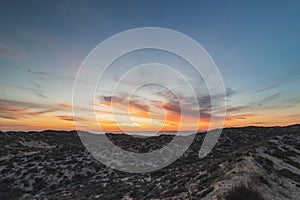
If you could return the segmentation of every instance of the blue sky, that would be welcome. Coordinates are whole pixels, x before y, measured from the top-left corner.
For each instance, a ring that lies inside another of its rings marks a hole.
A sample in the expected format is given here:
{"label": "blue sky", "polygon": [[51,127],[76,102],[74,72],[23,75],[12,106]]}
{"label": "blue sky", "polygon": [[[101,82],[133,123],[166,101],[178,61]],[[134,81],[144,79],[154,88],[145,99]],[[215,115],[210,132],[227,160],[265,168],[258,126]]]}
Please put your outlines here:
{"label": "blue sky", "polygon": [[[265,113],[269,120],[264,122],[258,118],[243,122],[237,121],[229,125],[276,124],[276,120],[271,124],[270,116],[287,118],[284,124],[299,122],[297,115],[300,111],[298,101],[300,97],[299,87],[300,79],[300,1],[153,1],[2,1],[0,9],[0,78],[1,90],[0,99],[12,101],[43,103],[48,105],[71,104],[73,82],[76,72],[86,55],[100,42],[113,35],[129,29],[141,27],[162,27],[177,30],[191,37],[197,41],[206,49],[217,65],[223,77],[225,86],[235,92],[228,103],[229,108],[246,107],[257,109]],[[233,115],[245,115],[249,116],[254,113],[249,109]],[[9,120],[1,123],[15,125],[21,122]],[[60,116],[69,116],[71,111],[66,109]],[[6,101],[1,103],[3,111],[7,108]],[[2,116],[6,121],[5,114],[13,115],[6,110]],[[276,108],[276,112],[271,112],[270,104]],[[293,114],[295,118],[288,118],[287,113]],[[258,102],[265,103],[261,106],[257,106]]]}

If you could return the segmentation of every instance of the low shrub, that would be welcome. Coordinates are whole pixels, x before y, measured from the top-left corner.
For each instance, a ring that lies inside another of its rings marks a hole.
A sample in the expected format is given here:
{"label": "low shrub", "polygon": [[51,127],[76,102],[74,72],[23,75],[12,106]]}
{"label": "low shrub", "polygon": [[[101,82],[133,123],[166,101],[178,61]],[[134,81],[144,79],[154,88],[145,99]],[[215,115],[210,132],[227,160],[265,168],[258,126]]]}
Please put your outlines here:
{"label": "low shrub", "polygon": [[225,199],[228,200],[264,200],[263,196],[256,190],[247,185],[243,184],[238,186],[237,186],[233,188],[226,194]]}

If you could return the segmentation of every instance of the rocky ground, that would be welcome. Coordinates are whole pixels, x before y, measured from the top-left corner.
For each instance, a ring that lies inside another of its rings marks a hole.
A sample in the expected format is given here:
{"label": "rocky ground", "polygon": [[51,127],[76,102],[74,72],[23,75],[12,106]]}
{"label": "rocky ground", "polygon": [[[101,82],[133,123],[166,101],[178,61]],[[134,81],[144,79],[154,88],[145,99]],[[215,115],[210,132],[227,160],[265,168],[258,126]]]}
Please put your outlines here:
{"label": "rocky ground", "polygon": [[[194,141],[188,151],[177,161],[165,168],[151,173],[137,174],[132,174],[110,169],[93,158],[81,143],[76,131],[12,132],[0,132],[0,199],[225,199],[227,194],[234,188],[240,185],[244,185],[261,194],[264,199],[299,199],[300,193],[300,125],[265,128],[259,127],[232,128],[224,129],[218,143],[210,154],[203,159],[197,158],[205,133],[197,134]],[[172,136],[167,135],[148,138],[137,138],[130,136],[109,134],[108,136],[116,145],[128,150],[138,152],[147,152],[161,147],[172,140]]]}

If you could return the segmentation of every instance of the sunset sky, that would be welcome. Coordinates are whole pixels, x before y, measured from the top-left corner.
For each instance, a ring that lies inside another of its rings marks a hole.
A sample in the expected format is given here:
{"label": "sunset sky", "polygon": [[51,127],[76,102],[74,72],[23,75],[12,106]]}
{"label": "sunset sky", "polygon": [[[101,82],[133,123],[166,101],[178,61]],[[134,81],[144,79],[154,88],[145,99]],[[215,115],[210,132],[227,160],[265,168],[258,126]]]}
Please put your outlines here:
{"label": "sunset sky", "polygon": [[[300,123],[300,1],[179,1],[110,1],[1,1],[0,18],[0,130],[16,130],[75,129],[72,111],[72,92],[76,73],[84,59],[95,46],[110,36],[129,29],[141,27],[162,27],[179,31],[191,37],[202,45],[217,65],[223,78],[227,96],[227,112],[225,126],[262,126],[285,125]],[[180,111],[175,95],[165,88],[156,86],[141,88],[128,100],[126,92],[116,94],[112,97],[110,92],[120,76],[128,69],[125,67],[155,61],[169,64],[183,73],[196,85],[203,85],[201,77],[195,77],[187,64],[170,54],[152,50],[147,50],[130,54],[116,62],[103,83],[97,89],[97,102],[82,102],[81,113],[90,112],[88,104],[95,105],[97,118],[100,126],[106,131],[118,131],[122,128],[139,131],[144,131],[160,129],[165,130],[177,130],[180,119]],[[192,119],[192,115],[181,116],[191,123],[199,122],[201,130],[208,127],[210,116],[216,114],[209,112],[205,88],[199,89],[199,105],[203,111],[201,119]],[[95,126],[91,122],[89,114],[78,119],[85,123],[87,130],[95,131]],[[184,107],[193,110],[186,90],[179,90],[181,97],[186,99]],[[174,89],[183,85],[180,81],[174,78]],[[116,121],[112,116],[112,98],[118,103],[113,105]],[[143,76],[132,76],[132,82],[138,82]],[[183,125],[185,130],[190,130],[192,125],[187,122]],[[164,79],[164,73],[159,76],[155,75],[154,79]],[[133,83],[128,82],[123,84],[124,90]],[[89,76],[83,82],[89,84]],[[129,111],[132,121],[126,117]]]}

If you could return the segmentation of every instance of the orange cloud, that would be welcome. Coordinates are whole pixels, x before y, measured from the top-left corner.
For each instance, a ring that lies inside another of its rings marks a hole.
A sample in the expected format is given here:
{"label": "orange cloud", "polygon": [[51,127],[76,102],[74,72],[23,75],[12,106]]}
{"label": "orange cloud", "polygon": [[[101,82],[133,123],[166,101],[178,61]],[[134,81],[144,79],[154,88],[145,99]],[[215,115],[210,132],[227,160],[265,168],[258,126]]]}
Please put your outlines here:
{"label": "orange cloud", "polygon": [[[199,130],[206,130],[209,126],[211,122],[211,116],[217,117],[218,113],[212,114],[208,111],[200,111],[200,118],[194,117],[195,111],[190,107],[185,108],[185,113],[181,112],[180,106],[175,102],[149,101],[145,102],[134,99],[116,97],[118,98],[105,97],[100,101],[95,103],[96,115],[98,118],[97,124],[94,124],[92,109],[83,107],[78,109],[83,113],[75,119],[79,121],[82,127],[86,128],[86,130],[97,131],[99,126],[103,131],[112,132],[125,130],[132,131],[150,131],[154,130],[175,131],[182,125],[182,130],[194,130],[196,124]],[[0,99],[0,130],[33,130],[56,129],[75,129],[75,123],[72,114],[72,106],[68,103],[46,104],[14,100]],[[286,110],[279,112],[275,108],[271,109],[255,111],[251,112],[250,108],[242,106],[228,108],[227,116],[225,123],[225,127],[249,126],[263,126],[286,125],[295,123],[299,123],[300,114],[296,111]]]}

